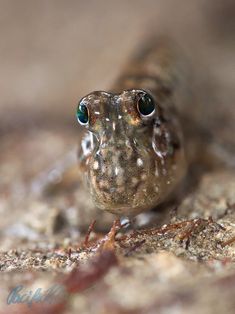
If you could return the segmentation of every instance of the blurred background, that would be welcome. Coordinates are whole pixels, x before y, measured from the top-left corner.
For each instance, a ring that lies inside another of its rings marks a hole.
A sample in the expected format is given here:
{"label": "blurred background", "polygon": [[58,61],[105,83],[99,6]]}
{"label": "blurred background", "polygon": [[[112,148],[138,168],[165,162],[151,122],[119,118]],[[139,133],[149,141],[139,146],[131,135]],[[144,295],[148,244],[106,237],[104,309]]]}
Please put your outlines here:
{"label": "blurred background", "polygon": [[60,0],[54,1],[8,1],[0,0],[0,34],[1,38],[0,55],[0,92],[1,128],[10,124],[12,128],[18,121],[26,124],[31,120],[47,120],[74,123],[74,109],[78,99],[85,94],[95,89],[107,89],[121,71],[123,65],[131,54],[146,37],[152,34],[168,34],[175,37],[178,42],[189,50],[195,63],[200,61],[207,65],[220,82],[227,88],[231,88],[234,81],[235,72],[231,69],[234,64],[234,43],[233,39],[234,23],[234,2],[230,0],[216,0],[182,1],[178,4],[172,0],[165,1],[161,0],[99,1],[64,1]]}

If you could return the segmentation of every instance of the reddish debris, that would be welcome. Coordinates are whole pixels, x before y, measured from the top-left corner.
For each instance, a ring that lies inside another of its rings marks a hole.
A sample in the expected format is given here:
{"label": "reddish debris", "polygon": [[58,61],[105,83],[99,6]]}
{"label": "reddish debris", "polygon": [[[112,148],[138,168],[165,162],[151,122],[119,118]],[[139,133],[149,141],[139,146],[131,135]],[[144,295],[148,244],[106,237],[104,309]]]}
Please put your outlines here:
{"label": "reddish debris", "polygon": [[146,241],[144,238],[143,240],[136,242],[135,245],[134,245],[131,247],[129,249],[125,254],[125,256],[129,256],[131,253],[135,251],[145,243]]}
{"label": "reddish debris", "polygon": [[87,248],[89,243],[89,238],[91,233],[94,229],[94,228],[96,221],[97,220],[93,220],[89,227],[86,235],[85,238],[84,242],[82,246],[85,248]]}
{"label": "reddish debris", "polygon": [[97,249],[100,251],[104,251],[109,250],[113,251],[115,247],[115,237],[117,233],[122,227],[118,218],[117,220],[115,220],[109,232],[104,238],[99,241],[97,245]]}
{"label": "reddish debris", "polygon": [[177,232],[175,231],[179,230],[177,234],[174,233],[172,237],[176,237],[177,238],[181,241],[187,239],[189,239],[192,234],[196,231],[201,230],[210,224],[214,224],[219,228],[223,230],[225,230],[225,228],[217,223],[213,221],[211,217],[207,219],[197,218],[192,220],[188,220],[161,226],[163,227],[157,228],[155,228],[147,229],[139,231],[135,231],[131,234],[126,236],[125,235],[118,240],[120,241],[124,241],[137,238],[138,236],[149,235],[149,236],[162,235],[168,234],[172,232]]}
{"label": "reddish debris", "polygon": [[105,250],[91,260],[85,267],[85,270],[83,267],[74,269],[62,282],[66,289],[68,293],[75,293],[80,292],[90,287],[105,275],[111,267],[117,265],[118,261],[116,256],[113,251],[109,250]]}
{"label": "reddish debris", "polygon": [[235,236],[226,241],[221,244],[222,246],[223,247],[224,247],[231,244],[235,243]]}

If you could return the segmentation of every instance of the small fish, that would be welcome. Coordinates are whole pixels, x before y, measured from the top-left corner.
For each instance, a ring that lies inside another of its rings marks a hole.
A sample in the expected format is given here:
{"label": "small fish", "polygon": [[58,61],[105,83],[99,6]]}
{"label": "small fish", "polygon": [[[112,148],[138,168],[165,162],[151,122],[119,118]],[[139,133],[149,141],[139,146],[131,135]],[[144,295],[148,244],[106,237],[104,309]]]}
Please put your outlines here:
{"label": "small fish", "polygon": [[127,65],[125,70],[114,85],[112,92],[96,91],[87,95],[80,100],[77,109],[77,120],[87,131],[81,143],[79,154],[79,163],[95,206],[101,209],[119,215],[134,216],[144,211],[152,209],[165,200],[176,187],[185,175],[187,168],[187,159],[185,153],[184,138],[177,109],[182,103],[187,101],[185,95],[190,94],[187,90],[187,81],[181,68],[181,64],[176,63],[177,58],[171,47],[161,41],[149,47],[134,57]]}

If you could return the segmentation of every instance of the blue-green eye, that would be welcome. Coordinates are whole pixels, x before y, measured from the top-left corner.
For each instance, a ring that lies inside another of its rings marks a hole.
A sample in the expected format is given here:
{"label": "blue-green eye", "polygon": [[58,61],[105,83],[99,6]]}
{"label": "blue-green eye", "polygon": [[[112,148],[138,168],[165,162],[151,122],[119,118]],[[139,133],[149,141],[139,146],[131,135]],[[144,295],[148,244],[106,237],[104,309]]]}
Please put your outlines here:
{"label": "blue-green eye", "polygon": [[137,107],[138,110],[142,116],[148,116],[152,114],[155,110],[155,103],[151,96],[149,94],[145,93],[141,93],[138,98]]}
{"label": "blue-green eye", "polygon": [[89,119],[89,115],[87,107],[85,104],[82,104],[80,103],[77,108],[77,112],[76,113],[77,119],[80,124],[85,125],[88,123]]}

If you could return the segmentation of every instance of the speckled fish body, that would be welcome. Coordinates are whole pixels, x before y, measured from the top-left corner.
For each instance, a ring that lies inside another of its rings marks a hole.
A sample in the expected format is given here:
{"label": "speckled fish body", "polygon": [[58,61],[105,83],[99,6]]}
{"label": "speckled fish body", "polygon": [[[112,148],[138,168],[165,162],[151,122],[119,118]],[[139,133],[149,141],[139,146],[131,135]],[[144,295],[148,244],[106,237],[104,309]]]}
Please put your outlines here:
{"label": "speckled fish body", "polygon": [[[175,56],[168,45],[160,43],[134,57],[113,87],[112,92],[97,91],[89,94],[81,99],[80,103],[86,106],[89,116],[89,122],[85,126],[87,132],[82,141],[79,156],[80,167],[84,173],[84,177],[94,203],[99,208],[120,215],[132,216],[155,207],[165,199],[177,185],[185,174],[186,166],[184,147],[182,132],[177,113],[178,102],[184,101],[182,96],[185,90],[183,75],[175,61]],[[143,93],[147,93],[154,101],[155,108],[151,115],[143,116],[138,109],[138,99]]]}

